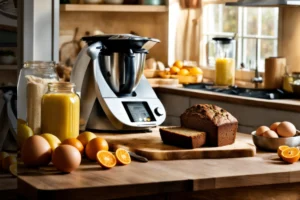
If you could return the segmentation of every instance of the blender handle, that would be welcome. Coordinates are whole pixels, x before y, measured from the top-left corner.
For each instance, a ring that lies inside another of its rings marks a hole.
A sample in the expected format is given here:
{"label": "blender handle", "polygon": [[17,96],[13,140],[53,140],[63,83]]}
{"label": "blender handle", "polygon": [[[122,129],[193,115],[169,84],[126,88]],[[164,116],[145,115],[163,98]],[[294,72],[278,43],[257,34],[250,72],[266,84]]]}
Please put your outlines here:
{"label": "blender handle", "polygon": [[132,50],[130,48],[129,53],[128,53],[124,55],[125,57],[125,84],[121,93],[131,93],[134,87],[135,83],[135,76],[136,72],[135,65],[135,56]]}

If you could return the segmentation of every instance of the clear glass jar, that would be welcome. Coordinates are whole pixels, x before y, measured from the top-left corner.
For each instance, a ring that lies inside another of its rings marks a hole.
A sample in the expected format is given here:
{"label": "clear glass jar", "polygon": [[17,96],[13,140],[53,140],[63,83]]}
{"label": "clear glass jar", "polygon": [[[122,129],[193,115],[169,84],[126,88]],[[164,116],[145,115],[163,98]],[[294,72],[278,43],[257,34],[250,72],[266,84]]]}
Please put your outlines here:
{"label": "clear glass jar", "polygon": [[59,82],[55,83],[48,83],[48,92],[42,96],[42,133],[50,133],[55,135],[62,141],[68,138],[76,138],[79,134],[80,109],[80,100],[78,96],[75,92],[75,84],[68,82]]}
{"label": "clear glass jar", "polygon": [[215,68],[215,83],[216,85],[225,86],[230,86],[235,84],[235,43],[233,39],[231,38],[213,38],[214,41],[215,39],[216,45]]}
{"label": "clear glass jar", "polygon": [[40,134],[41,114],[41,100],[42,96],[47,90],[47,86],[48,82],[54,82],[58,81],[58,77],[55,70],[55,62],[49,61],[50,62],[40,61],[29,61],[25,62],[21,71],[18,79],[17,92],[17,113],[18,119],[24,119],[32,129],[35,134]]}

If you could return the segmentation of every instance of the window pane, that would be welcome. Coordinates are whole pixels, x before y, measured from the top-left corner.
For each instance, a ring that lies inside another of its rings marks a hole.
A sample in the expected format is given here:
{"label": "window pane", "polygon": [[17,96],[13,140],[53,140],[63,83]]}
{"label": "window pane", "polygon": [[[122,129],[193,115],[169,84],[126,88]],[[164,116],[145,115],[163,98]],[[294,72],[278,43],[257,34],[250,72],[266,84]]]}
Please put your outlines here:
{"label": "window pane", "polygon": [[214,4],[209,4],[211,5],[206,5],[204,8],[204,17],[205,15],[204,22],[204,26],[205,24],[204,31],[206,33],[213,33],[222,31],[220,29],[219,17],[220,19],[220,12],[219,7],[221,6]]}
{"label": "window pane", "polygon": [[224,6],[223,9],[223,32],[233,32],[233,33],[237,32],[238,16],[238,7],[232,7]]}
{"label": "window pane", "polygon": [[258,33],[258,8],[244,8],[244,20],[245,31],[246,35],[257,35]]}
{"label": "window pane", "polygon": [[277,36],[277,32],[278,16],[278,8],[262,8],[262,35],[273,36]]}
{"label": "window pane", "polygon": [[243,50],[244,48],[243,55],[243,61],[246,69],[255,69],[256,63],[256,39],[243,39]]}
{"label": "window pane", "polygon": [[213,26],[211,27],[214,28],[210,31],[214,32],[218,32],[222,31],[220,29],[220,13],[221,15],[219,5],[212,5],[213,9],[212,7],[212,14],[211,12],[212,18],[210,19],[214,20],[212,22]]}
{"label": "window pane", "polygon": [[260,67],[261,71],[264,71],[264,67],[265,59],[269,57],[277,56],[277,40],[270,40],[264,39],[266,40],[261,40],[261,50],[260,63]]}
{"label": "window pane", "polygon": [[212,39],[213,37],[212,36],[208,36],[208,44],[207,42],[208,46],[208,65],[212,67],[216,66],[215,65],[215,56],[216,52],[215,45],[214,41]]}

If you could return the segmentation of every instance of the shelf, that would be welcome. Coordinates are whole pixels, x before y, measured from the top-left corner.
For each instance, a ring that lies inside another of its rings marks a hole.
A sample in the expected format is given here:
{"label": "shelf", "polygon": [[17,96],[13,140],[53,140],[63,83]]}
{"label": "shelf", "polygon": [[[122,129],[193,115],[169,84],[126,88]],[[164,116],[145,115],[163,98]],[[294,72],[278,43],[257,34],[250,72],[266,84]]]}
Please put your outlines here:
{"label": "shelf", "polygon": [[82,11],[93,12],[91,11],[98,12],[166,12],[168,11],[168,7],[164,5],[154,6],[156,5],[106,5],[108,4],[100,5],[80,4],[61,4],[60,7],[60,11]]}
{"label": "shelf", "polygon": [[0,70],[17,70],[18,68],[18,66],[16,65],[0,65]]}
{"label": "shelf", "polygon": [[17,43],[4,43],[0,42],[0,47],[17,47]]}

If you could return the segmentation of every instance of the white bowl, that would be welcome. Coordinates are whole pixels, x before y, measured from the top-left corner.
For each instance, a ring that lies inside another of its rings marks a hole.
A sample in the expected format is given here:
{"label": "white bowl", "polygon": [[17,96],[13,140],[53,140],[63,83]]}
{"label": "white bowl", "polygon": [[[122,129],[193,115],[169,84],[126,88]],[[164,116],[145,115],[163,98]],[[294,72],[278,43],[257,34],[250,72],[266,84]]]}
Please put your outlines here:
{"label": "white bowl", "polygon": [[254,131],[250,134],[252,134],[252,138],[255,145],[260,149],[270,151],[277,152],[278,147],[282,145],[286,145],[291,147],[295,147],[300,146],[300,135],[297,135],[293,137],[289,137],[285,138],[284,137],[276,138],[267,138],[262,136],[258,136],[256,135],[256,131]]}

